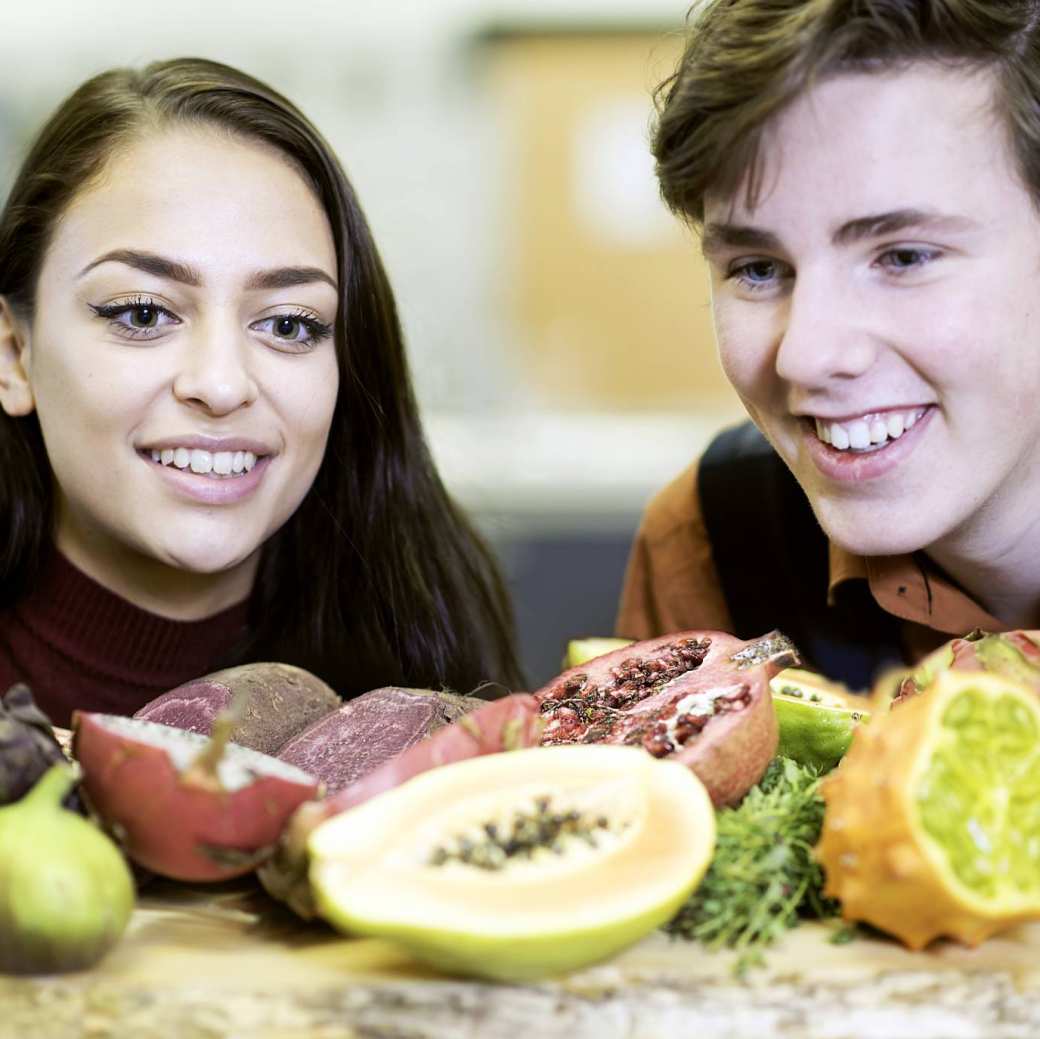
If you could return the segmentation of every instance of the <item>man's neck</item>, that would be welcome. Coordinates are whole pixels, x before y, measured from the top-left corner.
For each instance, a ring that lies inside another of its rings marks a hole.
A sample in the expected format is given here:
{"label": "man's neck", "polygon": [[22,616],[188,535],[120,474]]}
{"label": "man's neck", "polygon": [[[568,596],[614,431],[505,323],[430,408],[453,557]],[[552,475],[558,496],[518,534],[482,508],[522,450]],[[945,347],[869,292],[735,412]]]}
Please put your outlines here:
{"label": "man's neck", "polygon": [[1040,628],[1040,517],[1030,521],[1025,530],[1015,535],[995,536],[991,530],[983,537],[975,531],[962,531],[926,549],[926,555],[991,614],[1013,628]]}

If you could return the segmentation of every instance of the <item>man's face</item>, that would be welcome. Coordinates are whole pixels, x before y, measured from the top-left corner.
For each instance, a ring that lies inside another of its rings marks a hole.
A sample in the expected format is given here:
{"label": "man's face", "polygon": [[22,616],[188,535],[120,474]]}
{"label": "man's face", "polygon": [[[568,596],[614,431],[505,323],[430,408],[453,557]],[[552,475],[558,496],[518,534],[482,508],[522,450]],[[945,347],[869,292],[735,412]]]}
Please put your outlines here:
{"label": "man's face", "polygon": [[838,543],[861,554],[895,554],[943,544],[956,550],[998,551],[1035,522],[1040,466],[1040,220],[1014,166],[1004,130],[994,111],[990,76],[919,65],[899,73],[842,75],[825,81],[778,116],[763,138],[763,190],[756,206],[749,209],[743,193],[707,200],[703,243],[712,268],[713,304],[721,361],[747,410],[797,476],[826,532]]}

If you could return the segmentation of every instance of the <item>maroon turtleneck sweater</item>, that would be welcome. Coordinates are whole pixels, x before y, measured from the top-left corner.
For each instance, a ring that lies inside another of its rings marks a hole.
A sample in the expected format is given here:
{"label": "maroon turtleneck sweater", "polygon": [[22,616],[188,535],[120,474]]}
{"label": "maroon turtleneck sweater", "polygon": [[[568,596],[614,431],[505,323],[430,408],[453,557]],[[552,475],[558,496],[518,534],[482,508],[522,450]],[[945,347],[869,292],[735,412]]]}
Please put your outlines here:
{"label": "maroon turtleneck sweater", "polygon": [[10,609],[0,611],[0,695],[18,680],[29,684],[37,703],[56,726],[68,727],[73,709],[130,714],[163,692],[215,669],[241,636],[247,619],[245,602],[203,620],[186,622],[166,619],[135,606],[107,590],[73,566],[58,551],[52,551],[35,589]]}

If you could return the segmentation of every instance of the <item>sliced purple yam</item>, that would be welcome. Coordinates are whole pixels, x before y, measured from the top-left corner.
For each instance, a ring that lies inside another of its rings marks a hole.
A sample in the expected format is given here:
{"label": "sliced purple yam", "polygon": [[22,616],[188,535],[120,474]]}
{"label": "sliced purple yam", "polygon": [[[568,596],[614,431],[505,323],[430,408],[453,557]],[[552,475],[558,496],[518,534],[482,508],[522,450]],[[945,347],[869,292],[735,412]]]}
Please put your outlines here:
{"label": "sliced purple yam", "polygon": [[275,754],[278,758],[303,770],[321,780],[330,794],[349,785],[442,727],[453,722],[485,702],[477,698],[422,689],[386,687],[370,691],[350,701],[289,739]]}
{"label": "sliced purple yam", "polygon": [[292,736],[336,709],[342,702],[333,690],[314,675],[298,667],[279,663],[253,663],[224,670],[190,681],[158,697],[137,711],[133,717],[210,736],[215,716],[228,708],[235,693],[241,691],[247,693],[241,718],[232,731],[232,742],[272,756]]}

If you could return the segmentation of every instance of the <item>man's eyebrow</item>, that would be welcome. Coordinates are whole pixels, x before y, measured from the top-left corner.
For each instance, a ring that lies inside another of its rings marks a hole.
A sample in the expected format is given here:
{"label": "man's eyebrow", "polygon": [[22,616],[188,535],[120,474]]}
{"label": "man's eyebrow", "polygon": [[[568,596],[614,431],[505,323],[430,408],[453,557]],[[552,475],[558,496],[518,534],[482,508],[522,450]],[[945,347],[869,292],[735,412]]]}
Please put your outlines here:
{"label": "man's eyebrow", "polygon": [[[832,243],[842,246],[914,228],[925,230],[952,232],[973,230],[980,226],[978,222],[966,216],[913,208],[907,208],[858,218],[845,222],[832,234]],[[701,251],[707,258],[724,249],[747,249],[773,252],[782,249],[779,236],[770,231],[746,225],[722,223],[707,223],[702,234]]]}
{"label": "man's eyebrow", "polygon": [[835,245],[845,245],[914,228],[951,232],[973,230],[979,226],[978,222],[966,216],[942,213],[937,211],[907,208],[850,220],[839,227],[831,237]]}
{"label": "man's eyebrow", "polygon": [[[154,253],[128,249],[117,249],[98,257],[81,270],[76,277],[81,277],[99,265],[109,262],[117,262],[156,276],[196,287],[203,285],[203,279],[200,273],[189,265]],[[335,279],[319,267],[290,266],[253,272],[246,281],[246,290],[265,290],[287,288],[319,282],[325,282],[338,289]]]}
{"label": "man's eyebrow", "polygon": [[774,251],[780,248],[780,238],[772,232],[744,225],[721,223],[707,223],[701,235],[701,249],[704,256],[709,258],[714,254],[726,248],[741,248]]}
{"label": "man's eyebrow", "polygon": [[152,253],[128,249],[117,249],[104,254],[91,262],[80,271],[76,278],[82,277],[90,271],[104,263],[117,262],[156,276],[193,286],[200,286],[203,280],[198,272],[186,264]]}

